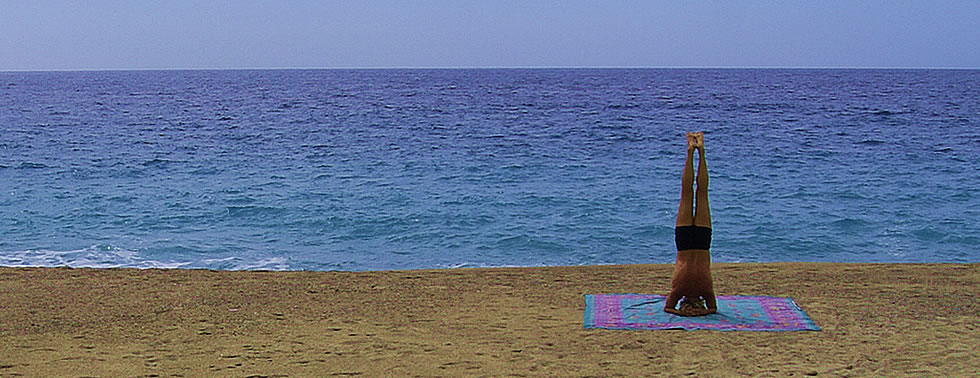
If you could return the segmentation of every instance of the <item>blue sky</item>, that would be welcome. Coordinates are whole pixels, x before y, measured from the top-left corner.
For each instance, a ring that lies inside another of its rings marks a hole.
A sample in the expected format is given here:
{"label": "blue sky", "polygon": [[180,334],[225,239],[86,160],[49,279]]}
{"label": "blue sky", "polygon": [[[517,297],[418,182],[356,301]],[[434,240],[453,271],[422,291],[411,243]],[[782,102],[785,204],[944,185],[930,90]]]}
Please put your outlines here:
{"label": "blue sky", "polygon": [[102,1],[3,0],[0,4],[0,70],[241,68],[464,67],[905,67],[980,68],[980,1],[860,1],[648,1],[580,0],[386,1],[361,0],[339,1],[148,1]]}

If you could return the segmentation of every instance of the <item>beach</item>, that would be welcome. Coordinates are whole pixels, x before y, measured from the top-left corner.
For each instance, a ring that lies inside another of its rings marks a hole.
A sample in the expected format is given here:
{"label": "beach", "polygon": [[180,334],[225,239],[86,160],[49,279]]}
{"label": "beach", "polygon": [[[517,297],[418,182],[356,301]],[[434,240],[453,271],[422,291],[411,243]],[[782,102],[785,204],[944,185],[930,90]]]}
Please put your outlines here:
{"label": "beach", "polygon": [[378,271],[369,272],[249,271],[35,268],[0,268],[0,376],[486,376],[813,375],[824,376],[939,375],[968,376],[980,370],[980,308],[975,297],[980,291],[980,264],[723,263],[712,266],[718,295],[763,295],[792,297],[823,330],[802,332],[632,331],[583,328],[584,293],[667,293],[672,265],[638,265]]}

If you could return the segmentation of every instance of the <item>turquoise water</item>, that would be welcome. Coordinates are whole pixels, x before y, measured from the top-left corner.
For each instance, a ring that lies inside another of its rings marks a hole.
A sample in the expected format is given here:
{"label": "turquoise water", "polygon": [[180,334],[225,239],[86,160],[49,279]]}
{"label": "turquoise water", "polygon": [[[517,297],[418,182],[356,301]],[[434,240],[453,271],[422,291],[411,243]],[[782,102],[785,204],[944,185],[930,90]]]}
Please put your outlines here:
{"label": "turquoise water", "polygon": [[57,72],[0,73],[0,266],[172,267],[226,269],[352,270],[673,262],[673,224],[679,196],[686,130],[705,131],[711,177],[714,261],[977,262],[980,225],[980,70],[591,69],[473,70],[303,70]]}

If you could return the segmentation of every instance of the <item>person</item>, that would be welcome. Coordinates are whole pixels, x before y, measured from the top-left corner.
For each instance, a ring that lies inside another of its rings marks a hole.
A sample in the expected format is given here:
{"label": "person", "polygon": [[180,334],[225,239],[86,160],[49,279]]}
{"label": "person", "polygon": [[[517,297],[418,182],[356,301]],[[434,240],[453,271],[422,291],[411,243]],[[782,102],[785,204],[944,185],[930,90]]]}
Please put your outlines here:
{"label": "person", "polygon": [[[705,159],[704,137],[702,132],[693,133],[688,132],[686,136],[687,140],[687,156],[683,171],[681,198],[675,226],[675,241],[677,249],[677,255],[671,282],[671,289],[666,299],[664,311],[670,313],[683,316],[700,316],[715,313],[717,309],[710,266],[711,220],[708,199],[708,171]],[[697,189],[695,194],[694,188],[695,176],[693,164],[693,154],[696,150],[699,155],[699,163],[697,175]],[[676,308],[680,300],[680,308]]]}

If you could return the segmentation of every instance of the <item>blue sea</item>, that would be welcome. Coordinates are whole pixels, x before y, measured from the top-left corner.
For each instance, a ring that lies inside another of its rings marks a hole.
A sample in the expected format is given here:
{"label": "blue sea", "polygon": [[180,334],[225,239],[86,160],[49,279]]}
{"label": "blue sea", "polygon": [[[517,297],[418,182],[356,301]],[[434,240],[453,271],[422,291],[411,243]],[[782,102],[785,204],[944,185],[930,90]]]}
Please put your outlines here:
{"label": "blue sea", "polygon": [[748,69],[388,69],[382,70],[233,70],[34,72],[0,72],[0,266],[41,266],[362,271],[389,269],[651,263],[674,262],[673,234],[687,130],[705,132],[714,234],[712,253],[714,262],[979,262],[980,251],[980,70]]}

